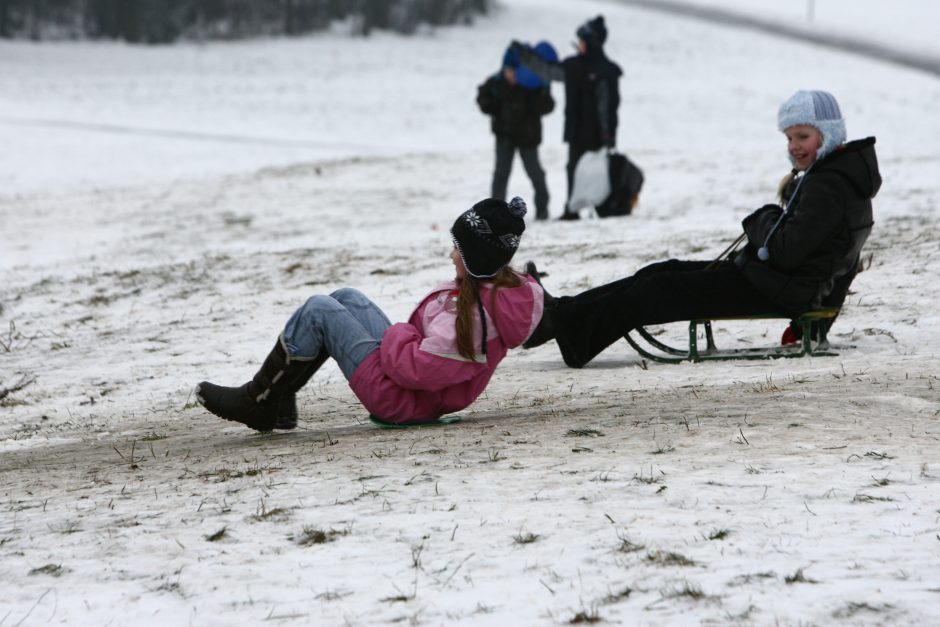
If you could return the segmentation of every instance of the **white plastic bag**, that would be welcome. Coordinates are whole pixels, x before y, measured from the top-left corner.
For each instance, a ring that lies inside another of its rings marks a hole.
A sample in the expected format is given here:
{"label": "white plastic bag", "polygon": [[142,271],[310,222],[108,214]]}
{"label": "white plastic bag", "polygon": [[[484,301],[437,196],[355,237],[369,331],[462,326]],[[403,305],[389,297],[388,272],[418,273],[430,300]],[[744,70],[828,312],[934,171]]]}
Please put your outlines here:
{"label": "white plastic bag", "polygon": [[609,174],[609,162],[607,153],[603,150],[585,152],[579,160],[575,169],[572,194],[568,204],[567,212],[575,213],[585,207],[596,207],[605,201],[610,194],[611,190]]}

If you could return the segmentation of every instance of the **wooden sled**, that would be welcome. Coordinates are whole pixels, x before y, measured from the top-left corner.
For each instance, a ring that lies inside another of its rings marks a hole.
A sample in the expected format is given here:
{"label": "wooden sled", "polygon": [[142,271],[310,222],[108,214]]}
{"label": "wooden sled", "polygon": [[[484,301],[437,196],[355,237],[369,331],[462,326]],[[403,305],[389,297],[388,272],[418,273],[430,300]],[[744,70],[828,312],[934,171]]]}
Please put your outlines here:
{"label": "wooden sled", "polygon": [[[672,347],[659,341],[642,326],[632,330],[648,344],[648,348],[641,345],[628,333],[623,337],[642,356],[653,361],[664,363],[679,363],[687,361],[697,362],[714,360],[763,359],[810,356],[835,356],[839,354],[832,350],[827,339],[825,325],[819,325],[817,342],[812,339],[812,324],[816,321],[835,318],[839,312],[839,308],[828,308],[804,313],[794,320],[802,331],[802,338],[799,344],[761,348],[718,349],[715,344],[712,329],[712,322],[719,321],[741,320],[790,319],[789,315],[773,314],[705,319],[694,319],[689,322],[689,348],[684,350]],[[706,346],[703,350],[698,347],[698,325],[704,326]]]}

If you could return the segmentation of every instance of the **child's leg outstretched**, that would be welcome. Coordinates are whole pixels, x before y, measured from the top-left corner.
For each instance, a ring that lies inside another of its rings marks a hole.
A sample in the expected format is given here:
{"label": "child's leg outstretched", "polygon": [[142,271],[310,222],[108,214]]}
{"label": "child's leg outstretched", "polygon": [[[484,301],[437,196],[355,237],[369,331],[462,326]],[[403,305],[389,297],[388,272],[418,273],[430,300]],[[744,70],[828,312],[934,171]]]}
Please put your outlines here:
{"label": "child's leg outstretched", "polygon": [[330,356],[334,357],[347,379],[370,353],[378,348],[384,331],[391,324],[383,312],[357,290],[346,288],[327,296],[313,296],[291,316],[274,348],[252,380],[239,387],[225,387],[206,382],[200,383],[196,389],[197,399],[211,412],[225,419],[240,422],[256,430],[264,431],[295,427],[297,414],[294,395]]}

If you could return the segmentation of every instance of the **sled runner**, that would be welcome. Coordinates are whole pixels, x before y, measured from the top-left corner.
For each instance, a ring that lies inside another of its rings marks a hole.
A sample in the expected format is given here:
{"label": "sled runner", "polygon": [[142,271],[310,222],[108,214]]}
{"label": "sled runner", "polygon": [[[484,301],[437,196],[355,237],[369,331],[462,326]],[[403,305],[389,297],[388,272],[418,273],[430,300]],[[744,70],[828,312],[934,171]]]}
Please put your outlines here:
{"label": "sled runner", "polygon": [[[715,344],[712,329],[712,321],[781,319],[790,319],[784,314],[774,314],[706,319],[694,319],[689,322],[689,349],[678,349],[663,343],[658,340],[643,327],[633,329],[650,347],[642,347],[628,332],[623,338],[642,356],[653,361],[664,363],[680,363],[686,361],[696,362],[714,360],[751,359],[767,359],[787,357],[818,356],[835,356],[839,354],[832,351],[826,336],[826,324],[819,324],[817,329],[818,341],[813,340],[813,322],[835,318],[839,312],[839,308],[828,308],[815,311],[806,312],[794,320],[802,331],[802,338],[799,344],[787,346],[778,346],[762,348],[718,349]],[[698,326],[703,325],[707,347],[700,349],[698,345]]]}
{"label": "sled runner", "polygon": [[443,416],[433,421],[416,423],[398,424],[388,422],[374,415],[370,414],[369,419],[372,423],[381,428],[386,429],[403,429],[415,427],[427,427],[442,426],[455,423],[460,422],[460,416],[452,415]]}

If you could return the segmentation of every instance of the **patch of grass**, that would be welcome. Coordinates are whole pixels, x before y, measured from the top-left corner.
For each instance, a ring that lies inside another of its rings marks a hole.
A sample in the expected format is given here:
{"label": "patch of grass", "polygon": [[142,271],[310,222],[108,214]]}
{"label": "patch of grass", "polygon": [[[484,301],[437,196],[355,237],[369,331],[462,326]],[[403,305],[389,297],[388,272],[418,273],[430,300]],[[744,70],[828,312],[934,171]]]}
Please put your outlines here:
{"label": "patch of grass", "polygon": [[603,602],[606,604],[611,604],[616,603],[629,598],[633,591],[633,589],[629,587],[626,587],[619,592],[610,594],[603,598]]}
{"label": "patch of grass", "polygon": [[869,503],[878,501],[885,502],[892,502],[896,499],[889,497],[877,497],[865,494],[860,493],[855,495],[853,499],[853,503]]}
{"label": "patch of grass", "polygon": [[571,429],[566,432],[566,437],[601,437],[605,435],[603,433],[595,429]]}
{"label": "patch of grass", "polygon": [[850,618],[861,612],[878,613],[883,613],[893,610],[894,606],[890,604],[875,605],[871,605],[865,602],[848,602],[845,607],[832,613],[834,618]]}
{"label": "patch of grass", "polygon": [[288,538],[301,546],[309,546],[319,544],[323,544],[334,541],[338,537],[348,535],[349,531],[332,529],[327,530],[311,526],[304,526],[300,534],[296,537],[292,536]]}
{"label": "patch of grass", "polygon": [[261,475],[270,468],[266,466],[258,465],[253,465],[244,470],[231,469],[223,467],[215,470],[211,470],[200,473],[196,476],[204,480],[218,483],[225,482],[229,480],[244,477],[252,477]]}
{"label": "patch of grass", "polygon": [[215,532],[206,536],[205,537],[206,541],[211,542],[215,542],[220,540],[226,537],[227,527],[223,526],[222,528]]}
{"label": "patch of grass", "polygon": [[569,624],[590,624],[602,622],[603,619],[600,617],[596,606],[589,609],[583,609],[568,621]]}
{"label": "patch of grass", "polygon": [[705,536],[709,540],[723,540],[729,536],[731,532],[727,529],[715,529]]}
{"label": "patch of grass", "polygon": [[75,533],[81,530],[79,525],[76,521],[66,520],[57,525],[50,525],[49,527],[53,532],[60,533],[64,535]]}
{"label": "patch of grass", "polygon": [[783,577],[786,584],[803,583],[816,584],[821,583],[817,580],[812,579],[806,577],[804,573],[802,568],[797,570],[794,574]]}
{"label": "patch of grass", "polygon": [[694,600],[701,600],[707,597],[701,588],[701,587],[687,581],[680,587],[668,590],[663,593],[663,597],[668,599],[687,598]]}
{"label": "patch of grass", "polygon": [[658,551],[647,552],[646,561],[655,564],[665,566],[696,566],[696,561],[674,552],[662,551]]}
{"label": "patch of grass", "polygon": [[648,484],[656,484],[662,481],[662,475],[656,476],[653,475],[652,468],[651,473],[648,477],[643,475],[642,473],[633,475],[633,479],[641,483]]}
{"label": "patch of grass", "polygon": [[512,536],[515,543],[523,545],[533,543],[537,541],[541,536],[530,532],[521,532]]}
{"label": "patch of grass", "polygon": [[173,582],[166,582],[155,588],[155,591],[164,592],[168,592],[177,593],[183,595],[182,590],[178,581]]}
{"label": "patch of grass", "polygon": [[644,545],[632,542],[630,539],[624,536],[618,536],[620,543],[617,549],[618,552],[627,553],[632,553],[641,551],[645,549]]}
{"label": "patch of grass", "polygon": [[31,569],[28,574],[31,576],[38,575],[47,575],[55,577],[59,577],[68,570],[63,568],[61,564],[54,564],[50,563],[43,566]]}
{"label": "patch of grass", "polygon": [[764,571],[766,572],[752,573],[737,576],[728,583],[729,586],[738,586],[750,584],[755,580],[764,579],[776,579],[776,573],[772,571]]}
{"label": "patch of grass", "polygon": [[168,438],[168,434],[164,433],[150,432],[144,436],[139,440],[144,441],[156,441],[166,439]]}
{"label": "patch of grass", "polygon": [[257,521],[273,520],[280,522],[286,521],[291,516],[291,512],[289,509],[277,507],[270,510],[263,509],[260,513],[252,515],[252,518]]}
{"label": "patch of grass", "polygon": [[399,594],[389,597],[385,597],[379,600],[388,603],[403,602],[407,602],[411,601],[414,597],[414,595]]}

